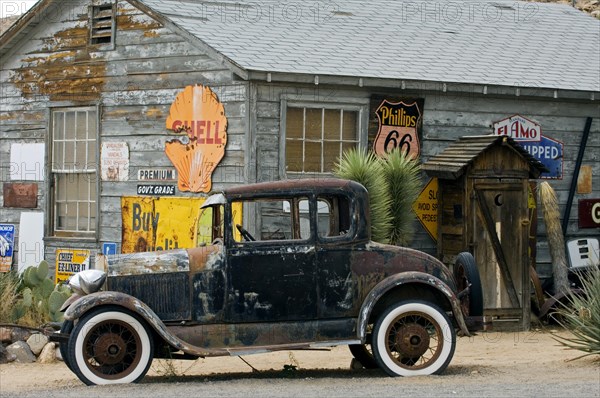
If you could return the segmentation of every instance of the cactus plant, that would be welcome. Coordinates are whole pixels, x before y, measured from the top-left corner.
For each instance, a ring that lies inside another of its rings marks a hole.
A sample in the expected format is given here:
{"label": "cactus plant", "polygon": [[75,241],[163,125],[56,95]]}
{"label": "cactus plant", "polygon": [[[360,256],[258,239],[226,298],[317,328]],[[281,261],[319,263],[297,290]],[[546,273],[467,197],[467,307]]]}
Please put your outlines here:
{"label": "cactus plant", "polygon": [[[48,261],[43,260],[36,266],[31,266],[25,269],[20,279],[20,283],[15,292],[17,296],[14,306],[10,315],[13,323],[22,322],[28,323],[39,322],[43,323],[48,321],[59,322],[63,321],[63,314],[59,311],[63,304],[71,294],[70,289],[66,286],[61,284],[55,285],[53,281],[48,277],[49,269]],[[39,326],[39,324],[32,324],[29,326]]]}

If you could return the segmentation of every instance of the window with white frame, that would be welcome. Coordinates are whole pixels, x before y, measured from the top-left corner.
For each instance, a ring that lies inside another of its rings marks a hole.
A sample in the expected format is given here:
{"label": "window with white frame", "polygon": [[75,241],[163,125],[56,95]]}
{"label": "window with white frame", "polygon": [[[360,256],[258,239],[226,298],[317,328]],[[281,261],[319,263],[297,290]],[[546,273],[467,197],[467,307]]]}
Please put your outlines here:
{"label": "window with white frame", "polygon": [[96,231],[97,208],[97,166],[98,138],[97,123],[98,113],[96,107],[57,109],[52,111],[50,151],[53,189],[52,193],[53,235],[75,235],[82,236],[91,235]]}
{"label": "window with white frame", "polygon": [[349,107],[301,106],[288,105],[286,109],[285,132],[285,166],[286,172],[295,173],[328,173],[332,171],[335,164],[339,159],[344,151],[359,146],[360,114],[358,107]]}

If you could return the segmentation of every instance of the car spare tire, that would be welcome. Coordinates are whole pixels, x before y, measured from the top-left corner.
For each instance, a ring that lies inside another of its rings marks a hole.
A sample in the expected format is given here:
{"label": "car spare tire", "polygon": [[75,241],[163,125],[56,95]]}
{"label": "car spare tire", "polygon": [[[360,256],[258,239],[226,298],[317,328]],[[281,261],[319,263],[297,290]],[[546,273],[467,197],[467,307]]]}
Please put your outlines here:
{"label": "car spare tire", "polygon": [[483,295],[481,282],[479,272],[472,254],[468,252],[462,252],[457,256],[454,268],[454,275],[458,291],[460,292],[469,287],[469,293],[461,298],[461,305],[466,316],[483,316]]}

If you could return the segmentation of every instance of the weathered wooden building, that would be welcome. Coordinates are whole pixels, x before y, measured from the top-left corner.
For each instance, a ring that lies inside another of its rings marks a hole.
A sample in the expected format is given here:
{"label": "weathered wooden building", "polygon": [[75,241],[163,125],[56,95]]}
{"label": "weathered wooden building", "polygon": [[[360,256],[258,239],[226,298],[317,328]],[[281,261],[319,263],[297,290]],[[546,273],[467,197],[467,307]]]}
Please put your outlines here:
{"label": "weathered wooden building", "polygon": [[[562,215],[568,209],[567,238],[598,235],[598,226],[582,229],[577,201],[600,198],[600,21],[567,6],[498,0],[472,3],[409,1],[282,2],[133,0],[42,0],[0,37],[0,173],[2,180],[0,223],[15,225],[14,262],[23,266],[44,257],[53,263],[75,264],[79,249],[93,253],[181,247],[199,239],[199,226],[183,223],[197,217],[197,203],[207,192],[240,183],[329,174],[342,151],[353,146],[382,152],[398,145],[426,160],[463,135],[509,134],[551,166],[550,181],[559,194]],[[185,176],[196,161],[182,155],[194,146],[211,142],[211,149],[202,153],[211,159],[207,178],[197,182]],[[538,271],[547,276],[550,263],[543,222],[537,227]],[[412,246],[436,254],[436,243],[420,225]],[[216,121],[183,108],[196,101],[212,111]],[[576,173],[580,183],[571,185]]]}

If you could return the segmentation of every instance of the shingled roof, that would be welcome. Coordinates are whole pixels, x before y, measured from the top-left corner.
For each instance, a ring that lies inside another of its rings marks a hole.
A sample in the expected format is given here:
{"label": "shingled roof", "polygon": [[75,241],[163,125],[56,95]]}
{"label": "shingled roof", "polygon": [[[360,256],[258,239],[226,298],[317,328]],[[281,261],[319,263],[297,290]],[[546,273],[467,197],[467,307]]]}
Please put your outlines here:
{"label": "shingled roof", "polygon": [[508,145],[520,154],[530,164],[530,176],[535,179],[543,172],[549,171],[541,162],[532,156],[516,141],[509,136],[487,135],[481,135],[477,136],[464,136],[455,141],[440,153],[432,157],[420,167],[430,176],[451,179],[456,179],[460,177],[479,155],[491,147],[499,143]]}
{"label": "shingled roof", "polygon": [[[404,87],[404,82],[435,83],[434,87],[417,86],[423,89],[446,90],[447,84],[476,84],[485,93],[549,96],[546,90],[563,90],[565,97],[574,92],[591,92],[588,98],[596,99],[600,90],[600,21],[568,5],[548,3],[534,3],[511,0],[485,0],[458,2],[449,0],[430,1],[426,0],[362,0],[290,2],[281,0],[127,0],[131,3],[190,40],[212,56],[223,61],[242,78],[304,82],[323,82],[330,78],[337,84],[369,85],[387,87]],[[0,38],[0,57],[6,54],[18,41],[26,38],[31,27],[43,22],[44,18],[34,17],[59,0],[42,0]],[[530,89],[528,94],[518,93],[516,89]],[[499,88],[486,92],[487,86]],[[516,88],[507,92],[503,87]]]}
{"label": "shingled roof", "polygon": [[142,4],[159,13],[245,70],[252,71],[442,82],[590,91],[600,91],[600,21],[567,5],[500,0],[469,2],[415,0],[407,1],[388,0],[328,2],[245,1],[135,0],[134,4]]}

